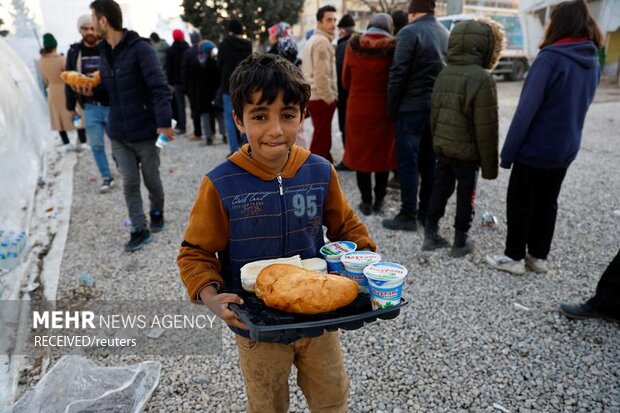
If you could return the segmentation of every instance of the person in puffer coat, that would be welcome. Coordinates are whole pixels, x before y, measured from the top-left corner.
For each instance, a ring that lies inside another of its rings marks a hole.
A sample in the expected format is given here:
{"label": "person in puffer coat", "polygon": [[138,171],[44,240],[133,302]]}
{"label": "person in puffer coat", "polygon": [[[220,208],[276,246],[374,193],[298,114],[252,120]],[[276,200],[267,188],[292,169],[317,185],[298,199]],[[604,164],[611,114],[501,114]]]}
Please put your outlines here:
{"label": "person in puffer coat", "polygon": [[497,63],[505,43],[504,32],[499,24],[488,18],[460,22],[454,27],[449,37],[448,54],[448,65],[439,75],[434,86],[431,101],[431,128],[433,139],[433,149],[437,156],[435,179],[426,222],[422,250],[431,250],[450,246],[449,242],[438,234],[438,223],[444,214],[446,205],[456,186],[457,194],[454,241],[450,255],[454,257],[461,257],[472,252],[475,246],[468,236],[474,212],[475,194],[479,168],[484,179],[495,179],[498,174],[498,107],[496,85],[490,72]]}

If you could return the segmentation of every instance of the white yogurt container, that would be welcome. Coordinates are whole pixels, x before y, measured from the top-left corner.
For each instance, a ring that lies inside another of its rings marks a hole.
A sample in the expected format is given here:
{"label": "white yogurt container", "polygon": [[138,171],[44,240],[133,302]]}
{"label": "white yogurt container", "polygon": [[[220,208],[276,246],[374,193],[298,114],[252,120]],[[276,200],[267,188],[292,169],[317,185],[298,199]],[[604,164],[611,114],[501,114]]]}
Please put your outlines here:
{"label": "white yogurt container", "polygon": [[367,279],[364,274],[364,269],[369,265],[377,263],[381,260],[381,256],[375,252],[369,251],[353,251],[342,255],[340,259],[343,265],[345,271],[341,275],[351,279],[357,283],[360,287],[360,291],[365,293],[369,292]]}
{"label": "white yogurt container", "polygon": [[344,254],[348,252],[356,250],[357,246],[354,242],[348,241],[339,241],[324,245],[320,250],[321,255],[324,257],[327,262],[327,269],[330,273],[334,272],[340,274],[344,272],[343,266],[339,258]]}
{"label": "white yogurt container", "polygon": [[367,266],[364,270],[364,274],[368,281],[369,289],[369,293],[373,310],[388,308],[401,302],[403,283],[408,271],[405,267],[399,264],[387,262],[380,262]]}

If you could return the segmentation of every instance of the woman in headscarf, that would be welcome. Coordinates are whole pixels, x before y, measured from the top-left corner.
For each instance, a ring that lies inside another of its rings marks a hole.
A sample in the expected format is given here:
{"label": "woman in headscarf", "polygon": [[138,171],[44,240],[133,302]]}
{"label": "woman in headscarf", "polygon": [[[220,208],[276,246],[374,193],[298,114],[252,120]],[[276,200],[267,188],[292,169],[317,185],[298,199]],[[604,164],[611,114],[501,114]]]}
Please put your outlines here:
{"label": "woman in headscarf", "polygon": [[[395,39],[392,35],[393,25],[390,14],[380,13],[371,18],[366,32],[362,35],[357,34],[351,37],[346,50],[342,76],[343,87],[349,91],[345,128],[347,133],[343,163],[356,172],[358,186],[362,201],[359,207],[361,212],[366,215],[381,211],[386,193],[389,172],[397,167],[395,147],[395,132],[393,123],[388,114],[387,107],[387,88],[389,73],[395,46]],[[372,172],[375,176],[374,197],[373,204]]]}
{"label": "woman in headscarf", "polygon": [[297,47],[291,36],[291,28],[289,24],[285,22],[281,22],[272,26],[268,29],[269,37],[269,42],[271,46],[267,53],[276,54],[284,58],[297,65],[298,61],[297,56],[298,52]]}

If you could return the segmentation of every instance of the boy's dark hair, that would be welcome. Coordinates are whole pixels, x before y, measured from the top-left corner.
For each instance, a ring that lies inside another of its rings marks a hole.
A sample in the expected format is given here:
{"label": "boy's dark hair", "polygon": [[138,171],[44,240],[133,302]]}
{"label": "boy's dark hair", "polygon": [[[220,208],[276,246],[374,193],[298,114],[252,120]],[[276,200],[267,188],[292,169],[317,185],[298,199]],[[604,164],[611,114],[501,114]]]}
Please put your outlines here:
{"label": "boy's dark hair", "polygon": [[550,22],[540,47],[543,48],[552,44],[563,38],[572,37],[584,37],[593,42],[598,49],[602,45],[603,39],[603,35],[598,25],[592,16],[588,6],[584,0],[574,0],[563,2],[557,5],[553,10],[550,17]]}
{"label": "boy's dark hair", "polygon": [[392,20],[393,18],[394,30],[394,35],[395,35],[404,27],[408,24],[408,16],[406,11],[399,9],[398,10],[394,10],[391,14]]}
{"label": "boy's dark hair", "polygon": [[157,43],[161,41],[160,37],[156,32],[152,32],[150,35],[150,39],[154,42]]}
{"label": "boy's dark hair", "polygon": [[317,21],[322,21],[323,18],[326,12],[335,12],[337,11],[335,7],[331,5],[327,5],[318,9],[316,16]]}
{"label": "boy's dark hair", "polygon": [[[311,90],[310,86],[305,80],[299,69],[292,63],[277,55],[266,53],[260,54],[254,53],[241,62],[233,72],[230,81],[231,89],[230,93],[234,111],[241,122],[243,118],[243,104],[260,104],[264,102],[271,104],[275,101],[279,93],[283,91],[283,101],[285,105],[299,104],[301,113],[303,113],[310,98]],[[262,92],[259,102],[252,102],[251,95],[256,92]]]}
{"label": "boy's dark hair", "polygon": [[94,12],[97,18],[105,17],[110,25],[114,30],[121,31],[123,22],[122,11],[118,3],[113,0],[94,0],[90,5],[90,7]]}

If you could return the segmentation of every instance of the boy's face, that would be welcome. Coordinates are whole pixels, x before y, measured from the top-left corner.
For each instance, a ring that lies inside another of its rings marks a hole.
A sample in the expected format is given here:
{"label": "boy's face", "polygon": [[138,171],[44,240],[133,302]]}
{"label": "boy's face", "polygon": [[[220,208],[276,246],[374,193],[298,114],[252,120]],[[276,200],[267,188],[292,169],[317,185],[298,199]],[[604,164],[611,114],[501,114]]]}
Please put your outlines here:
{"label": "boy's face", "polygon": [[262,91],[253,92],[251,97],[252,103],[245,103],[243,107],[243,119],[241,120],[234,114],[235,123],[241,132],[246,134],[252,151],[252,157],[260,163],[272,169],[279,174],[288,160],[289,151],[295,142],[298,131],[301,125],[301,119],[300,104],[285,105],[283,101],[283,95],[281,91],[273,103],[262,102],[258,104]]}

